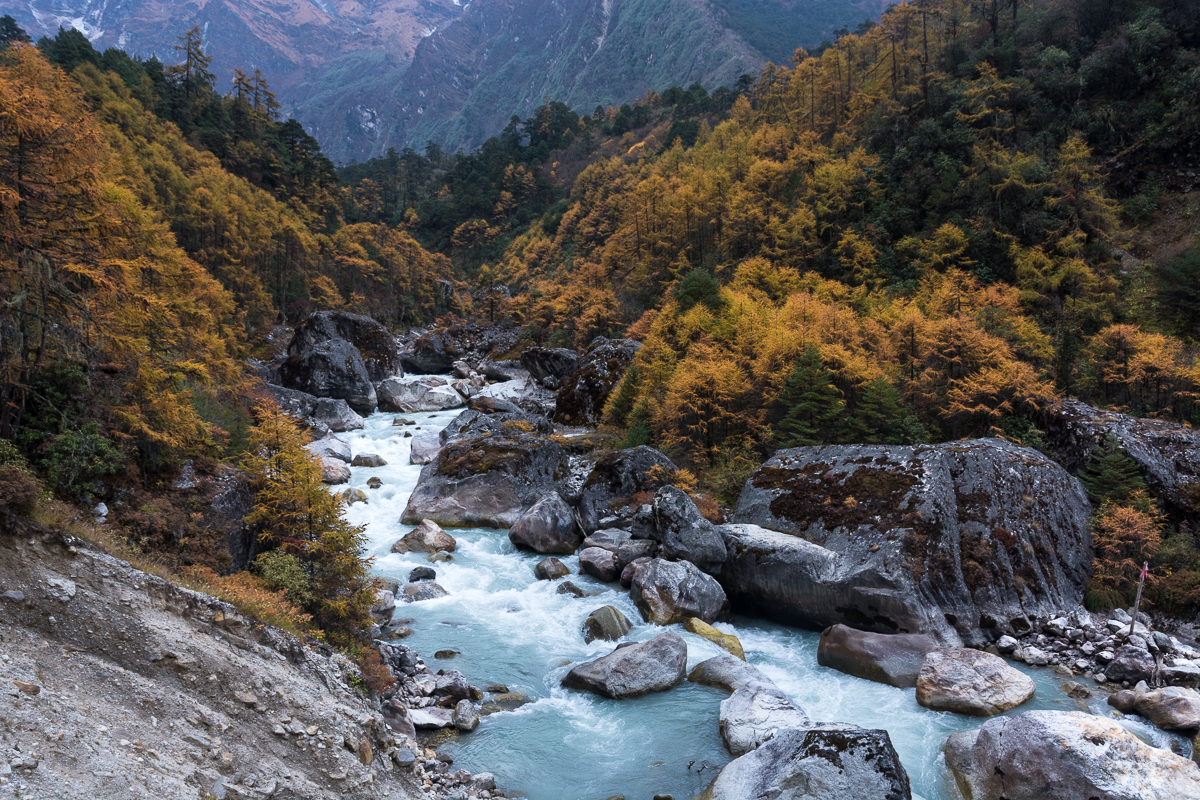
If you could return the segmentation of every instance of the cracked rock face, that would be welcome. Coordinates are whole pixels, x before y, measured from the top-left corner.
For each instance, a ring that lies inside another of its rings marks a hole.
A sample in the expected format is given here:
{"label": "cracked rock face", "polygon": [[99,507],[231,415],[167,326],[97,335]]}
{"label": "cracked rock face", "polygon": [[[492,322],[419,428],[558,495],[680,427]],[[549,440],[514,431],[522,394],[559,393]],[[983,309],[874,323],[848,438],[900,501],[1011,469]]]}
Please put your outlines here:
{"label": "cracked rock face", "polygon": [[1114,721],[1080,712],[1036,711],[990,719],[979,729],[951,735],[945,746],[945,759],[963,795],[974,800],[1075,800],[1083,797],[1098,800],[1147,800],[1200,797],[1200,765],[1173,753],[1146,744]]}
{"label": "cracked rock face", "polygon": [[568,376],[562,379],[556,402],[555,421],[571,425],[596,425],[600,420],[602,411],[610,393],[616,388],[641,346],[641,342],[625,339],[610,340],[604,337],[596,337],[580,357],[576,369]]}
{"label": "cracked rock face", "polygon": [[723,526],[729,554],[719,578],[735,606],[791,624],[820,629],[839,623],[882,633],[929,633],[948,644],[984,644],[1003,634],[1021,630],[1030,616],[1046,617],[1079,607],[1092,558],[1089,519],[1091,508],[1080,482],[1042,454],[995,438],[927,446],[832,446],[783,450],[750,476],[730,525]]}

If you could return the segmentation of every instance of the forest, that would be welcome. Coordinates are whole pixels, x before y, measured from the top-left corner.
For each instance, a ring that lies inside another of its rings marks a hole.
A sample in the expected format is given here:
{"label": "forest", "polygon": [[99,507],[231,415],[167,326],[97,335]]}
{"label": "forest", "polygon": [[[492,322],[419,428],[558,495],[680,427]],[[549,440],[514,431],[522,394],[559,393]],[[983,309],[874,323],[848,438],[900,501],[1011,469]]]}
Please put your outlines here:
{"label": "forest", "polygon": [[[265,426],[284,424],[261,410],[261,390],[245,359],[266,352],[272,331],[318,309],[342,308],[369,315],[398,331],[472,315],[472,292],[502,284],[512,293],[495,314],[528,344],[584,348],[596,335],[636,338],[643,348],[605,410],[606,426],[618,444],[653,444],[690,468],[721,503],[732,504],[746,476],[778,447],[840,442],[917,443],[996,435],[1039,448],[1042,412],[1059,397],[1192,424],[1200,420],[1200,257],[1192,214],[1200,128],[1200,1],[1187,0],[923,0],[894,6],[882,18],[721,89],[673,87],[584,115],[552,99],[472,152],[446,153],[437,143],[337,169],[296,122],[285,120],[263,76],[236,71],[231,93],[221,97],[197,31],[182,33],[175,65],[95,49],[75,30],[34,44],[0,19],[0,410],[0,484],[29,486],[70,504],[99,500],[102,485],[125,485],[148,498],[189,459],[239,464],[261,452]],[[1200,603],[1200,545],[1193,522],[1164,516],[1120,451],[1091,463],[1082,475],[1096,505],[1097,572],[1089,602],[1112,605],[1129,594],[1128,567],[1146,558],[1162,568],[1147,595],[1168,610]],[[217,582],[221,569],[179,511],[164,508],[119,520],[131,537],[175,567],[200,563]],[[258,588],[286,592],[297,571],[284,563]],[[336,616],[313,601],[303,607],[336,629]]]}

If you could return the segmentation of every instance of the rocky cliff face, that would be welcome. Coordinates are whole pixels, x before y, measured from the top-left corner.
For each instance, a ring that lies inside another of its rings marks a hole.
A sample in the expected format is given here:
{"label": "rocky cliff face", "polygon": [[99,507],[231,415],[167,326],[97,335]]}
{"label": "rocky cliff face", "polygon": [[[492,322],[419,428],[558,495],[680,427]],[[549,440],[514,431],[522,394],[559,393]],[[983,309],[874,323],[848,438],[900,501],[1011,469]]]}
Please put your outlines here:
{"label": "rocky cliff face", "polygon": [[751,607],[787,623],[822,628],[838,622],[877,632],[931,633],[951,642],[982,643],[1001,634],[1027,630],[1028,619],[1078,607],[1092,558],[1088,520],[1091,509],[1080,482],[1042,454],[994,438],[929,446],[836,446],[782,450],[749,479],[727,532],[728,558],[720,579],[734,604]]}
{"label": "rocky cliff face", "polygon": [[811,46],[832,37],[832,30],[880,16],[886,0],[579,0],[567,4],[550,0],[400,0],[200,0],[183,4],[128,0],[35,0],[10,12],[33,37],[54,36],[60,26],[79,28],[99,50],[112,46],[174,64],[176,36],[199,25],[220,86],[228,86],[234,67],[262,70],[288,112],[304,124],[336,162],[385,154],[388,147],[422,149],[426,141],[471,148],[501,131],[512,115],[527,116],[549,96],[587,113],[597,105],[622,104],[649,91],[698,82],[710,89],[734,83],[742,73],[755,73],[769,57],[782,62],[796,46]]}

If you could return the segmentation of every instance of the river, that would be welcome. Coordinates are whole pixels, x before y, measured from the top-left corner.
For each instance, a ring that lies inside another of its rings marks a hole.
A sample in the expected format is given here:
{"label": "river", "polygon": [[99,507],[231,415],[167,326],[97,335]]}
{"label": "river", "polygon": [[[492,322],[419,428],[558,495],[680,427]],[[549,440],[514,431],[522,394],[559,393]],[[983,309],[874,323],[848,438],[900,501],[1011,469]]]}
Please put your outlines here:
{"label": "river", "polygon": [[[601,800],[621,793],[631,800],[649,800],[655,793],[669,793],[682,800],[700,792],[730,759],[718,732],[719,704],[726,692],[685,682],[666,692],[618,702],[559,686],[571,665],[612,652],[612,642],[584,643],[579,630],[588,613],[605,604],[616,605],[635,625],[626,640],[647,640],[664,629],[644,623],[625,590],[577,574],[568,579],[596,596],[581,598],[555,592],[559,582],[537,581],[533,568],[544,556],[516,550],[502,529],[448,529],[459,543],[452,562],[430,564],[423,553],[391,554],[390,546],[412,527],[398,523],[421,468],[409,464],[409,441],[402,432],[440,431],[458,411],[401,415],[377,413],[367,418],[365,429],[345,435],[354,453],[377,453],[389,463],[381,468],[353,468],[350,486],[362,489],[370,500],[347,508],[348,520],[365,526],[376,573],[403,581],[416,566],[432,566],[449,596],[398,607],[396,617],[411,618],[414,634],[402,642],[418,651],[432,669],[459,669],[474,686],[500,683],[533,699],[516,711],[484,716],[478,729],[439,747],[454,758],[454,767],[495,774],[498,785],[536,800]],[[888,731],[910,778],[915,799],[952,800],[958,796],[939,752],[949,734],[981,725],[982,720],[919,707],[913,689],[903,690],[845,675],[816,665],[817,633],[734,615],[716,627],[740,637],[748,661],[768,675],[815,720],[847,722]],[[1037,709],[1088,710],[1084,703],[1065,696],[1053,671],[1014,665],[1037,681],[1036,697],[1012,713]],[[677,626],[688,645],[688,668],[725,651]],[[1162,747],[1170,737],[1135,721],[1127,724],[1144,738]],[[434,659],[438,650],[460,651],[451,660]],[[416,426],[392,426],[397,415],[415,421]],[[1088,701],[1094,713],[1107,712],[1102,700]],[[369,478],[379,477],[384,485],[375,491],[366,486]],[[574,573],[579,570],[576,557],[561,557]]]}

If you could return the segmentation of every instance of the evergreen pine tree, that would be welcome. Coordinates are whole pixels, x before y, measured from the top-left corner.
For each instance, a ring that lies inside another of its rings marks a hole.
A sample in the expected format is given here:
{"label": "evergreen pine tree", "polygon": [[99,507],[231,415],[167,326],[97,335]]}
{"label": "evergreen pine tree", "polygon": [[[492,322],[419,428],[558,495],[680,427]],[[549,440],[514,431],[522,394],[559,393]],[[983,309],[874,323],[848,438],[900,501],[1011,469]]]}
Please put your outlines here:
{"label": "evergreen pine tree", "polygon": [[880,376],[862,386],[860,399],[855,411],[847,420],[847,441],[855,443],[880,444],[917,444],[928,440],[923,426],[903,401],[897,389],[885,378]]}
{"label": "evergreen pine tree", "polygon": [[630,416],[637,398],[641,382],[640,373],[637,365],[633,363],[627,371],[618,388],[609,399],[604,410],[604,416],[606,420],[619,427],[625,427],[629,422]]}
{"label": "evergreen pine tree", "polygon": [[1100,448],[1092,453],[1085,465],[1079,470],[1078,477],[1084,485],[1093,504],[1099,507],[1105,500],[1121,505],[1126,505],[1131,497],[1139,492],[1145,492],[1147,488],[1137,464],[1125,451],[1116,439],[1108,437]]}
{"label": "evergreen pine tree", "polygon": [[833,384],[830,373],[824,367],[817,348],[810,346],[798,355],[792,372],[785,385],[777,402],[786,409],[785,415],[774,427],[775,440],[783,447],[811,446],[836,441],[843,427],[841,423],[845,406],[838,390]]}

